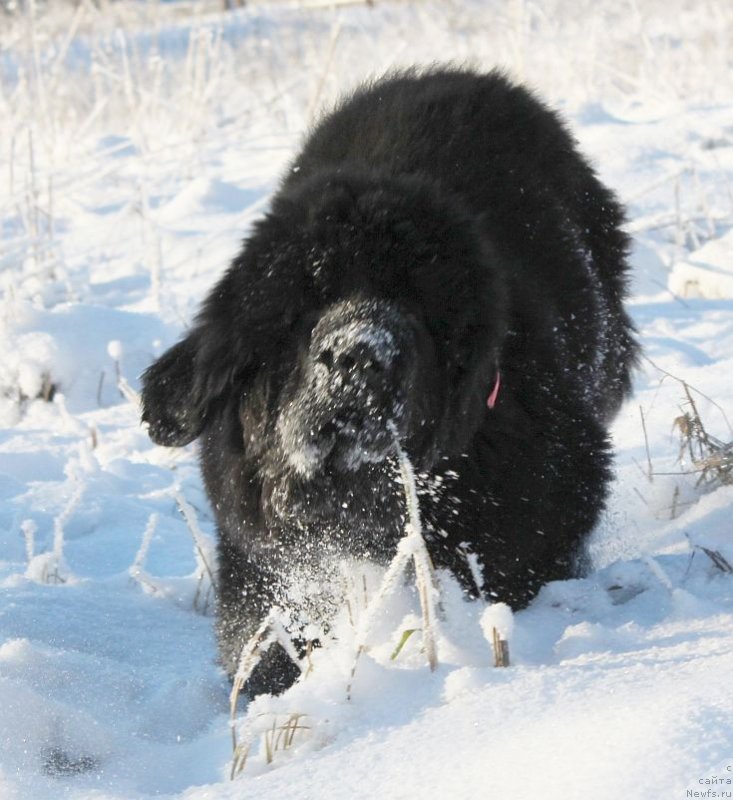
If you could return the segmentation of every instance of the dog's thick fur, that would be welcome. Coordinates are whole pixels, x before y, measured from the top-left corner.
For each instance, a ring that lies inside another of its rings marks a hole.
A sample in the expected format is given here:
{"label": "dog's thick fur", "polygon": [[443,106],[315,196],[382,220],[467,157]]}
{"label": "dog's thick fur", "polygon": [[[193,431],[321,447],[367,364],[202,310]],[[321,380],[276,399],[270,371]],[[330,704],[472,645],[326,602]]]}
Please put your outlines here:
{"label": "dog's thick fur", "polygon": [[[638,345],[624,309],[627,239],[620,229],[623,210],[582,158],[558,116],[499,74],[446,69],[396,74],[357,91],[317,125],[272,200],[272,206],[205,301],[191,331],[144,374],[143,417],[155,442],[176,447],[200,438],[203,475],[219,528],[219,633],[221,660],[231,675],[242,646],[274,604],[298,603],[302,619],[313,599],[293,575],[316,576],[334,554],[388,562],[403,531],[404,511],[401,489],[394,478],[393,434],[398,436],[420,475],[421,509],[432,559],[460,579],[468,592],[524,607],[545,582],[574,575],[581,546],[602,512],[612,465],[606,428],[628,390]],[[280,691],[296,678],[293,666],[273,649],[249,682],[249,692]],[[478,587],[467,560],[476,558],[483,571]],[[486,401],[498,387],[495,405]]]}

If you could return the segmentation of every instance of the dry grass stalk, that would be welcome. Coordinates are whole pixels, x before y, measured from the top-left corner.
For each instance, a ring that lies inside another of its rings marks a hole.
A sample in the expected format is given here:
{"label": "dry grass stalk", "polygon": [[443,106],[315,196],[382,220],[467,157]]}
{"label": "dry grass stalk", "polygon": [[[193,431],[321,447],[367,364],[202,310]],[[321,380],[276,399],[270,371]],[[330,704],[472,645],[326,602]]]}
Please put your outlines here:
{"label": "dry grass stalk", "polygon": [[358,664],[361,657],[366,648],[365,644],[359,644],[356,651],[349,677],[349,681],[347,685],[346,695],[347,701],[351,701],[352,695],[353,684]]}
{"label": "dry grass stalk", "polygon": [[660,565],[656,559],[648,555],[642,559],[652,573],[663,587],[672,595],[674,591],[674,585],[667,574]]}
{"label": "dry grass stalk", "polygon": [[129,569],[130,579],[134,581],[152,593],[157,593],[160,589],[150,578],[145,569],[145,564],[149,550],[160,516],[156,513],[152,513],[149,517],[140,546],[138,550],[133,563]]}
{"label": "dry grass stalk", "polygon": [[[230,720],[233,754],[230,778],[233,779],[245,768],[255,734],[251,732],[242,742],[238,741],[236,725],[238,700],[244,686],[264,654],[274,644],[280,644],[291,659],[302,672],[303,667],[290,638],[281,621],[282,611],[278,608],[273,608],[250,639],[245,643],[241,653],[230,696]],[[297,731],[310,729],[299,722],[305,715],[294,713],[289,715],[282,725],[277,725],[277,718],[273,718],[273,725],[264,733],[264,744],[267,763],[271,763],[275,752],[280,749],[287,749],[292,746]]]}
{"label": "dry grass stalk", "polygon": [[719,551],[708,548],[701,545],[693,545],[694,548],[701,551],[708,556],[718,570],[724,573],[729,574],[733,573],[733,567],[723,555]]}
{"label": "dry grass stalk", "polygon": [[431,671],[436,670],[438,663],[435,630],[437,623],[438,592],[433,565],[422,532],[414,471],[407,455],[400,445],[395,427],[391,425],[399,462],[401,480],[405,494],[408,517],[405,534],[398,544],[395,555],[386,572],[376,594],[367,607],[357,632],[357,648],[347,688],[347,699],[351,700],[353,683],[359,660],[368,647],[368,640],[374,621],[386,598],[393,590],[404,573],[411,559],[415,568],[415,578],[421,606],[423,644]]}
{"label": "dry grass stalk", "polygon": [[231,728],[233,753],[232,778],[239,772],[235,767],[238,761],[242,761],[242,753],[245,762],[250,745],[246,745],[246,751],[242,751],[242,747],[237,741],[236,722],[236,715],[238,699],[246,682],[259,662],[263,654],[275,640],[275,635],[271,625],[273,617],[272,610],[269,616],[265,619],[255,633],[243,647],[230,694],[230,724]]}
{"label": "dry grass stalk", "polygon": [[675,519],[677,515],[679,503],[680,490],[678,485],[675,485],[670,513],[670,519]]}
{"label": "dry grass stalk", "polygon": [[673,427],[679,431],[681,439],[680,456],[681,461],[686,451],[691,463],[699,474],[697,485],[733,485],[733,441],[726,443],[708,433],[702,421],[689,386],[683,381],[683,386],[687,399],[688,410],[674,420]]}
{"label": "dry grass stalk", "polygon": [[493,639],[494,659],[495,667],[510,667],[509,648],[508,641],[502,638],[497,628],[493,626],[492,633]]}
{"label": "dry grass stalk", "polygon": [[404,573],[411,555],[409,538],[405,535],[398,544],[397,550],[381,582],[376,594],[366,608],[358,625],[356,638],[357,642],[357,647],[347,687],[347,700],[351,699],[353,680],[360,657],[367,648],[367,643],[374,621],[386,598],[393,590]]}
{"label": "dry grass stalk", "polygon": [[235,747],[230,774],[230,780],[232,780],[245,769],[250,749],[250,743],[248,742]]}
{"label": "dry grass stalk", "polygon": [[97,387],[96,399],[98,407],[102,408],[102,392],[104,384],[105,376],[104,369],[100,374],[100,376]]}
{"label": "dry grass stalk", "polygon": [[[307,719],[306,715],[299,713],[294,713],[281,717],[264,714],[257,718],[261,722],[271,717],[271,722],[265,730],[261,732],[265,762],[269,765],[274,761],[277,752],[290,749],[296,742],[296,738],[299,733],[311,730],[311,725],[304,724],[303,720]],[[233,759],[230,774],[231,781],[245,769],[256,733],[253,732],[245,741],[238,745]]]}
{"label": "dry grass stalk", "polygon": [[118,375],[117,386],[121,395],[130,402],[139,407],[141,407],[141,396],[129,383],[122,375]]}
{"label": "dry grass stalk", "polygon": [[143,536],[142,541],[130,570],[131,574],[134,576],[144,569],[145,564],[154,533],[159,520],[159,515],[155,512],[150,514]]}
{"label": "dry grass stalk", "polygon": [[306,731],[310,730],[310,726],[301,724],[301,720],[305,719],[305,715],[298,713],[293,713],[287,717],[283,723],[278,724],[277,718],[273,718],[272,727],[265,732],[264,737],[265,755],[267,764],[273,763],[276,751],[289,749],[293,745],[297,731]]}
{"label": "dry grass stalk", "polygon": [[41,581],[45,583],[66,583],[66,578],[60,573],[63,561],[64,541],[64,530],[65,526],[78,506],[86,486],[81,481],[75,480],[72,494],[67,504],[59,515],[54,518],[53,528],[54,532],[53,547],[49,558],[43,566]]}
{"label": "dry grass stalk", "polygon": [[26,553],[28,564],[33,560],[35,553],[35,535],[38,530],[36,523],[31,519],[26,519],[21,523],[20,528],[25,541]]}
{"label": "dry grass stalk", "polygon": [[435,624],[437,616],[437,589],[435,581],[434,568],[428,552],[422,532],[414,471],[407,455],[397,441],[397,447],[402,483],[404,487],[409,518],[405,539],[409,540],[411,552],[415,566],[416,580],[419,593],[423,622],[423,639],[426,653],[431,671],[435,670],[438,663],[435,636]]}
{"label": "dry grass stalk", "polygon": [[645,447],[648,469],[647,477],[651,483],[653,480],[653,469],[650,451],[647,431],[645,417],[643,407],[639,406],[642,427],[644,435]]}
{"label": "dry grass stalk", "polygon": [[[733,485],[733,441],[725,442],[709,433],[705,427],[693,395],[699,395],[719,411],[732,435],[733,429],[723,408],[711,398],[678,377],[660,367],[647,357],[646,361],[663,376],[660,384],[668,377],[681,385],[686,398],[686,402],[681,414],[673,420],[673,429],[679,432],[681,441],[679,455],[680,462],[687,454],[692,468],[678,472],[659,472],[653,473],[649,451],[644,414],[642,409],[641,414],[646,446],[649,469],[648,478],[652,480],[653,475],[681,475],[698,474],[697,486],[705,485],[710,488],[720,485]],[[673,516],[679,506],[678,499],[674,497],[672,507]]]}
{"label": "dry grass stalk", "polygon": [[[207,613],[212,593],[217,594],[217,583],[207,556],[208,547],[204,533],[201,531],[195,511],[178,490],[174,494],[174,498],[191,534],[197,558],[199,571],[197,587],[194,599],[194,608],[202,613]],[[205,589],[205,578],[209,578]]]}

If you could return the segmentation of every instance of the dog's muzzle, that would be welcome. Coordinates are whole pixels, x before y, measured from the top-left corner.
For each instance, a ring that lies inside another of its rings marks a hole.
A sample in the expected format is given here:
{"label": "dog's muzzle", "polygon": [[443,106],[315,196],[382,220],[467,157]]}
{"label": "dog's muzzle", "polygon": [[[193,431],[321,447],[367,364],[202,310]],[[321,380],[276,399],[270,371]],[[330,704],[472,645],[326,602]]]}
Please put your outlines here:
{"label": "dog's muzzle", "polygon": [[316,419],[311,421],[312,443],[324,461],[341,471],[354,471],[365,463],[375,463],[384,460],[394,448],[390,422],[396,425],[402,412],[402,390],[399,372],[401,349],[406,345],[406,330],[402,318],[389,304],[376,301],[346,301],[333,306],[320,320],[313,332],[310,349],[310,389],[316,397]]}

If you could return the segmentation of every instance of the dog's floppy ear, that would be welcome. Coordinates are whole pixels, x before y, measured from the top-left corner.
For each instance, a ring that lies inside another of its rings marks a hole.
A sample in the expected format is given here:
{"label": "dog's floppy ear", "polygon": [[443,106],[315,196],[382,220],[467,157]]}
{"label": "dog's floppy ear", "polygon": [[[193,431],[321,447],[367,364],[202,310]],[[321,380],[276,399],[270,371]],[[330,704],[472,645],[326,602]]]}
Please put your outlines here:
{"label": "dog's floppy ear", "polygon": [[149,435],[155,443],[167,446],[184,446],[201,435],[209,418],[223,408],[234,393],[239,397],[243,396],[262,364],[279,349],[285,332],[297,317],[304,300],[304,273],[302,264],[308,253],[301,254],[292,243],[292,220],[284,210],[279,216],[266,217],[257,224],[255,232],[205,299],[191,329],[185,338],[166,352],[143,373],[142,418],[149,426]]}
{"label": "dog's floppy ear", "polygon": [[202,403],[196,401],[196,374],[197,336],[194,332],[168,350],[143,373],[142,418],[149,426],[149,435],[156,444],[167,446],[182,446],[189,443],[199,436],[205,424],[206,410]]}

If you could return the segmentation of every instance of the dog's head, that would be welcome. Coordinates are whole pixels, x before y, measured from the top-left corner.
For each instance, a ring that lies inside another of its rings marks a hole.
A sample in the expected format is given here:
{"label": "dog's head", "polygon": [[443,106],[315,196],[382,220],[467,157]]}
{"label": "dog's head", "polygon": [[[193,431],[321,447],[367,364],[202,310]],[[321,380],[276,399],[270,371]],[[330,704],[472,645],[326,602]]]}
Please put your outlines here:
{"label": "dog's head", "polygon": [[478,427],[495,373],[497,350],[504,324],[503,290],[490,251],[473,218],[431,184],[419,179],[380,179],[369,175],[333,173],[309,178],[280,193],[227,272],[210,293],[189,334],[154,363],[143,376],[143,417],[155,442],[180,447],[203,434],[216,437],[225,429],[257,468],[281,507],[296,495],[321,484],[351,486],[375,472],[393,452],[396,436],[420,468],[428,469],[437,457],[459,453]]}

